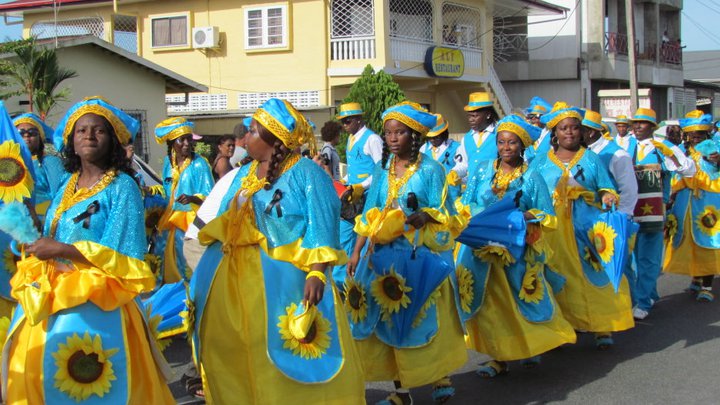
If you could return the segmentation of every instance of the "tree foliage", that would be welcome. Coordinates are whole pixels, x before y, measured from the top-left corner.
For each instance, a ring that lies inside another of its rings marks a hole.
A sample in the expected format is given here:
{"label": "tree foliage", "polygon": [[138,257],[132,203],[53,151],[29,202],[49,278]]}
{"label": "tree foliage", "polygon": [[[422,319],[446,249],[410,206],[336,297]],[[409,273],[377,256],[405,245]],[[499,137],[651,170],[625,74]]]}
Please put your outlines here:
{"label": "tree foliage", "polygon": [[8,43],[0,45],[0,51],[5,51],[14,54],[12,58],[0,62],[0,72],[3,76],[3,84],[4,89],[0,94],[0,98],[5,99],[13,96],[24,95],[29,103],[29,111],[37,113],[43,120],[51,110],[61,101],[67,100],[70,94],[68,88],[59,88],[60,84],[66,80],[78,76],[75,71],[61,67],[59,63],[55,49],[39,45],[32,38]]}
{"label": "tree foliage", "polygon": [[[366,126],[378,134],[382,134],[382,112],[389,107],[407,99],[399,86],[393,79],[391,75],[386,73],[382,70],[375,72],[371,65],[367,64],[362,74],[353,84],[348,95],[343,101],[343,103],[352,102],[358,102],[362,106],[364,113],[364,117]],[[341,160],[345,161],[345,150],[348,134],[343,133],[340,142],[337,147]]]}

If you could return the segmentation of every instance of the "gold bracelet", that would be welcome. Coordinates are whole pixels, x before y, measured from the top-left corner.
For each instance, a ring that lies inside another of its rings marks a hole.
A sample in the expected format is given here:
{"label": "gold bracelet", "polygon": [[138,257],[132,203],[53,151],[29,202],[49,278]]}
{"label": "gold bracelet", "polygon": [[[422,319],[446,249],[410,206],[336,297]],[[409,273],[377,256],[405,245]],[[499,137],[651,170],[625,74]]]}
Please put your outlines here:
{"label": "gold bracelet", "polygon": [[308,273],[306,277],[306,280],[312,277],[315,277],[319,279],[324,283],[322,284],[326,284],[326,277],[324,273],[316,270],[313,270]]}

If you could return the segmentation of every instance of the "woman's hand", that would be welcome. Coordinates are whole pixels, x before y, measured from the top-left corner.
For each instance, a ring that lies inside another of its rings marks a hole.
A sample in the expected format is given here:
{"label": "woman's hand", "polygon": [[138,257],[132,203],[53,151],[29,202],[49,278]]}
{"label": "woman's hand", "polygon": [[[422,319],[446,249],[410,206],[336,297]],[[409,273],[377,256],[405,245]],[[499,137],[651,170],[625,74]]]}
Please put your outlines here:
{"label": "woman's hand", "polygon": [[26,252],[35,256],[41,260],[47,260],[55,258],[64,258],[68,245],[58,242],[50,238],[44,237],[31,244],[26,246]]}
{"label": "woman's hand", "polygon": [[617,204],[617,197],[613,194],[609,192],[604,192],[601,197],[601,200],[604,206],[608,207],[612,207],[613,205]]}
{"label": "woman's hand", "polygon": [[353,278],[355,274],[360,258],[360,253],[358,252],[353,252],[353,253],[349,259],[349,260],[346,267],[346,272],[348,276],[348,277]]}
{"label": "woman's hand", "polygon": [[304,299],[307,303],[307,305],[315,305],[321,301],[324,293],[325,284],[320,278],[316,277],[310,277],[306,279],[304,290]]}
{"label": "woman's hand", "polygon": [[414,213],[408,217],[405,223],[411,225],[416,229],[420,229],[428,222],[438,223],[427,213],[422,211]]}
{"label": "woman's hand", "polygon": [[718,164],[720,161],[720,153],[713,153],[706,157],[706,159],[710,162],[716,164]]}
{"label": "woman's hand", "polygon": [[526,222],[535,220],[537,219],[534,214],[529,211],[525,211],[524,213],[523,211],[523,216]]}
{"label": "woman's hand", "polygon": [[203,202],[200,198],[194,195],[191,195],[183,194],[178,197],[176,201],[179,203],[184,205],[191,204],[201,205]]}

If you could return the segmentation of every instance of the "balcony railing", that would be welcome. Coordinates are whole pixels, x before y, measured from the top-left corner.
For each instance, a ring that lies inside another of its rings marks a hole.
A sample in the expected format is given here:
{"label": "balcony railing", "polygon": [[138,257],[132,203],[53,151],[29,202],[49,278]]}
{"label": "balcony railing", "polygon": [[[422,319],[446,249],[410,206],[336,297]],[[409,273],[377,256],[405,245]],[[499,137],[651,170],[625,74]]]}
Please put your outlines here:
{"label": "balcony railing", "polygon": [[682,49],[679,43],[670,43],[666,42],[661,45],[660,49],[660,53],[661,61],[666,63],[679,65],[682,64]]}
{"label": "balcony railing", "polygon": [[[609,54],[628,55],[628,40],[626,35],[608,31],[605,35],[605,52]],[[678,65],[682,64],[682,50],[679,44],[670,42],[663,42],[660,47],[659,61],[665,63]],[[658,57],[658,47],[656,43],[650,42],[646,42],[642,53],[639,51],[640,45],[639,41],[635,41],[635,47],[634,45],[635,54],[639,60],[657,61]]]}
{"label": "balcony railing", "polygon": [[331,60],[349,60],[374,59],[376,55],[375,40],[374,36],[364,37],[330,39],[331,49]]}
{"label": "balcony railing", "polygon": [[[426,53],[428,48],[435,44],[423,40],[394,37],[390,37],[390,43],[391,55],[393,60],[400,61],[418,62],[419,63],[424,62]],[[465,69],[482,69],[482,50],[477,48],[460,46],[447,46],[458,49],[462,51],[464,56]]]}
{"label": "balcony railing", "polygon": [[493,36],[493,54],[495,62],[506,62],[528,60],[528,38],[526,34],[512,34],[502,33]]}
{"label": "balcony railing", "polygon": [[613,54],[628,55],[628,39],[626,35],[615,32],[605,32],[605,52],[609,54]]}

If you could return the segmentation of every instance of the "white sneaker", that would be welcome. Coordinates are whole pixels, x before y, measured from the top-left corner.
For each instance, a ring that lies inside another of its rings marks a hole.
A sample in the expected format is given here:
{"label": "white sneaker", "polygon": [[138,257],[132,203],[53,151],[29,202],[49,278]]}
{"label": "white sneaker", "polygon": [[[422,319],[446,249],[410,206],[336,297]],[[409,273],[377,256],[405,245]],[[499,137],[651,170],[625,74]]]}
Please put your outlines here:
{"label": "white sneaker", "polygon": [[632,312],[633,312],[633,318],[637,320],[642,320],[646,318],[649,314],[649,312],[645,310],[635,307]]}

